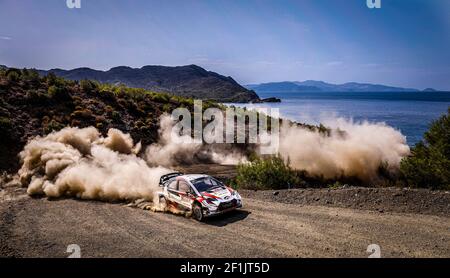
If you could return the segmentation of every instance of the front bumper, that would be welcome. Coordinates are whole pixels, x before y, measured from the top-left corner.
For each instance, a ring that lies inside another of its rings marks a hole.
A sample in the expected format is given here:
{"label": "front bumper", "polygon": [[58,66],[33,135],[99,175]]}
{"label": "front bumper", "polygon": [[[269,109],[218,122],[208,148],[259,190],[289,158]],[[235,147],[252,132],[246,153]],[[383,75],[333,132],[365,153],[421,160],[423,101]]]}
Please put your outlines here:
{"label": "front bumper", "polygon": [[204,216],[207,217],[224,214],[225,213],[235,210],[239,208],[242,208],[242,200],[236,199],[231,201],[229,202],[231,202],[235,201],[236,202],[229,206],[228,205],[224,207],[222,202],[219,206],[213,206],[215,207],[209,206],[211,207],[205,207],[203,211]]}

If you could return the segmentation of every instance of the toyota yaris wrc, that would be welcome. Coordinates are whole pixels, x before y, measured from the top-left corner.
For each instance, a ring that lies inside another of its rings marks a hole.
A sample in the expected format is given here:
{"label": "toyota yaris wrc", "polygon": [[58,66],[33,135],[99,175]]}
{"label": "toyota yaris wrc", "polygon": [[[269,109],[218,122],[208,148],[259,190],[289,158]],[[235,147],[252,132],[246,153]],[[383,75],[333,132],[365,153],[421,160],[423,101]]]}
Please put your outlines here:
{"label": "toyota yaris wrc", "polygon": [[160,204],[167,206],[172,206],[178,209],[191,212],[194,219],[201,221],[206,217],[220,214],[237,209],[242,207],[242,202],[241,197],[238,192],[229,187],[225,186],[223,183],[212,177],[207,175],[186,175],[179,173],[171,173],[160,178],[160,185],[163,189],[158,194]]}

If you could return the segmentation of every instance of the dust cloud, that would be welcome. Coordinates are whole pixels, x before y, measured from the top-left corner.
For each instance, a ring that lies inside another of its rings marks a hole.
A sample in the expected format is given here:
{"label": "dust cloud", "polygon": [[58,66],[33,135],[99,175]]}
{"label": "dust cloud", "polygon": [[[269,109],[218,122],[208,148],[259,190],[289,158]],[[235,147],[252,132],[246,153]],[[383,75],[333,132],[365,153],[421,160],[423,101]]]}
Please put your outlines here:
{"label": "dust cloud", "polygon": [[324,121],[326,126],[330,127],[330,133],[326,134],[300,127],[285,124],[281,126],[280,135],[280,146],[279,151],[281,156],[290,160],[291,165],[294,169],[307,171],[308,175],[322,177],[328,179],[347,177],[356,177],[364,181],[369,181],[378,177],[380,166],[384,166],[388,172],[394,173],[398,171],[401,159],[410,153],[409,147],[406,143],[406,138],[397,130],[383,123],[356,122],[349,120],[338,118]]}
{"label": "dust cloud", "polygon": [[[309,176],[330,179],[336,179],[350,177],[356,177],[363,181],[370,181],[376,179],[379,175],[380,166],[393,175],[398,172],[401,159],[409,154],[410,150],[405,137],[397,130],[383,123],[359,122],[341,118],[332,117],[327,119],[323,119],[324,124],[329,128],[329,132],[325,133],[290,124],[286,120],[280,127],[279,154],[285,159],[290,161],[292,167],[297,170],[306,171]],[[204,162],[223,164],[235,164],[246,162],[247,158],[235,149],[232,144],[211,144],[193,143],[190,135],[180,135],[171,133],[174,123],[169,115],[163,115],[161,118],[159,134],[160,140],[146,149],[146,161],[153,166],[162,166],[169,167],[183,164],[187,165],[195,163]]]}
{"label": "dust cloud", "polygon": [[[141,149],[141,143],[135,144],[131,136],[116,129],[110,129],[104,138],[95,127],[83,128],[68,127],[43,137],[37,137],[29,141],[20,154],[22,166],[18,173],[18,179],[23,186],[27,186],[28,195],[42,195],[53,198],[68,196],[83,199],[91,199],[109,201],[125,201],[142,199],[152,202],[156,192],[160,190],[158,185],[160,176],[173,171],[168,168],[181,164],[186,165],[203,161],[225,164],[236,164],[247,160],[242,154],[233,149],[233,145],[227,144],[177,143],[171,133],[174,123],[169,115],[164,115],[161,119],[159,132],[160,140],[146,149],[143,158],[137,156]],[[289,161],[294,169],[305,171],[311,176],[329,179],[348,177],[356,177],[364,181],[375,179],[379,173],[380,166],[384,165],[387,171],[394,172],[398,170],[401,159],[410,153],[405,137],[397,130],[383,123],[356,122],[340,119],[326,122],[331,127],[328,134],[315,131],[300,126],[285,124],[281,125],[279,153],[282,157]],[[185,140],[191,140],[190,136],[186,136]]]}
{"label": "dust cloud", "polygon": [[176,134],[172,132],[175,123],[169,114],[163,114],[160,119],[159,139],[157,143],[150,145],[146,150],[146,161],[153,166],[162,166],[169,167],[181,165],[189,165],[195,163],[211,163],[231,165],[235,165],[246,160],[245,156],[235,149],[229,144],[207,144],[194,142],[191,135],[181,134]]}
{"label": "dust cloud", "polygon": [[28,185],[27,191],[29,195],[44,195],[48,197],[55,197],[69,196],[84,199],[91,199],[109,201],[144,199],[152,201],[157,190],[160,176],[172,171],[166,168],[158,167],[148,167],[147,163],[136,155],[140,148],[140,144],[134,145],[131,136],[115,129],[110,129],[107,137],[103,137],[94,127],[80,129],[76,128],[65,128],[60,131],[52,133],[45,137],[37,137],[31,140],[20,154],[23,164],[18,173],[19,179],[22,185]]}

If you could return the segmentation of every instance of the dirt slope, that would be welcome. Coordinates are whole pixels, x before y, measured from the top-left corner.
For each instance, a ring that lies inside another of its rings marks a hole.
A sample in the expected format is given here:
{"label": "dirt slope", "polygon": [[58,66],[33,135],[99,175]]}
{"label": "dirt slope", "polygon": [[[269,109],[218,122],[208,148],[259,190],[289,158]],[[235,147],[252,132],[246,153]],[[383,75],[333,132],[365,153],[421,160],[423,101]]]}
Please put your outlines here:
{"label": "dirt slope", "polygon": [[450,219],[446,216],[368,211],[355,209],[318,206],[304,206],[245,198],[245,209],[230,215],[213,219],[205,223],[199,223],[185,217],[146,211],[134,208],[126,207],[122,204],[113,204],[66,199],[54,201],[43,199],[33,199],[18,191],[12,196],[3,195],[0,202],[0,257],[65,257],[69,255],[66,251],[67,246],[74,243],[80,245],[83,257],[368,257],[366,250],[369,244],[380,244],[382,257],[450,257]]}

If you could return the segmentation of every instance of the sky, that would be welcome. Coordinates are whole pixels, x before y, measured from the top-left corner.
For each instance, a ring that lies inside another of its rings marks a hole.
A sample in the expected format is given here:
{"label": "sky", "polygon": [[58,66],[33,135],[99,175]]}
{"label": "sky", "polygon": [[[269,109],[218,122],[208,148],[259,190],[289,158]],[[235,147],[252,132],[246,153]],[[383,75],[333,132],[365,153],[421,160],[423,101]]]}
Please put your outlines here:
{"label": "sky", "polygon": [[450,91],[450,0],[381,0],[381,9],[368,9],[365,0],[126,0],[81,0],[81,9],[68,9],[65,0],[0,0],[0,63],[11,67],[48,69],[55,68],[71,69],[79,67],[88,67],[105,70],[120,65],[139,67],[146,65],[182,65],[195,64],[224,75],[231,76],[242,84],[283,81],[321,80],[334,83],[365,82],[423,89],[429,87]]}

